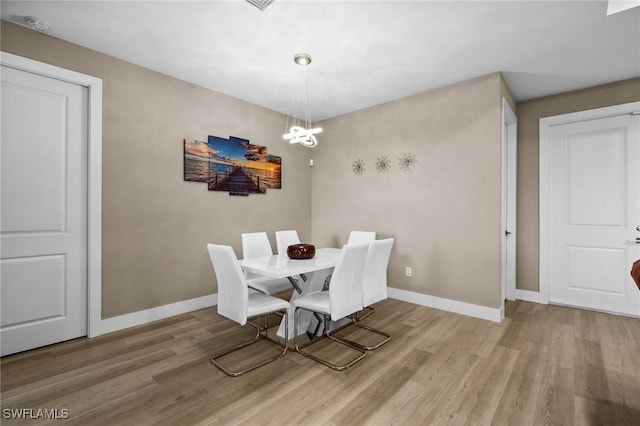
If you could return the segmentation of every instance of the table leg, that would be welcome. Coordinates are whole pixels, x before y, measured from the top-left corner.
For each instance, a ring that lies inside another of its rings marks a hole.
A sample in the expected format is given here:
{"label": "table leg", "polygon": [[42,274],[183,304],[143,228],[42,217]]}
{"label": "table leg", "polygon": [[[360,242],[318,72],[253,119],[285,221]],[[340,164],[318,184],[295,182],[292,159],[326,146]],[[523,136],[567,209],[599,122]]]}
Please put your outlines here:
{"label": "table leg", "polygon": [[[305,275],[307,279],[303,283],[297,282],[302,291],[300,294],[298,291],[293,291],[290,301],[291,305],[289,309],[289,332],[288,341],[294,338],[294,312],[293,301],[298,298],[314,292],[321,291],[323,287],[326,277],[332,272],[333,268],[322,269]],[[306,332],[313,317],[312,313],[304,310],[300,310],[299,317],[300,324],[299,329],[300,334],[306,333]],[[277,336],[284,339],[285,337],[285,327],[282,321],[277,332]]]}

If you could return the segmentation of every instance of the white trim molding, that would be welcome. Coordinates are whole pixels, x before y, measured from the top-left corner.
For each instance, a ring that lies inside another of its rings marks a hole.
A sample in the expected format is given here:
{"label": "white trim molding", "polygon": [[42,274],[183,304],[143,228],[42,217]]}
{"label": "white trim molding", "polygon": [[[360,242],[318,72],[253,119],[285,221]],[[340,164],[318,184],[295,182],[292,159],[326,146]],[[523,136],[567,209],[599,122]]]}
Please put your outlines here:
{"label": "white trim molding", "polygon": [[539,292],[537,292],[526,290],[516,289],[516,300],[521,300],[529,302],[538,303],[540,303],[540,296]]}
{"label": "white trim molding", "polygon": [[178,302],[128,314],[101,320],[95,331],[95,336],[113,332],[140,325],[182,314],[217,305],[218,296],[215,294]]}
{"label": "white trim molding", "polygon": [[504,319],[504,306],[499,308],[492,308],[444,298],[403,290],[391,287],[388,287],[388,297],[394,299],[419,305],[482,319],[499,323]]}
{"label": "white trim molding", "polygon": [[[501,135],[502,141],[502,187],[501,232],[501,260],[502,264],[501,279],[503,307],[505,299],[515,300],[516,286],[516,248],[517,228],[516,224],[517,162],[517,136],[518,120],[516,114],[503,96],[501,113],[502,125],[502,131]],[[506,235],[506,231],[510,231],[510,235]]]}
{"label": "white trim molding", "polygon": [[52,78],[85,87],[88,91],[88,137],[87,186],[88,190],[87,199],[88,208],[87,217],[88,221],[87,238],[87,290],[88,294],[87,307],[87,333],[89,337],[97,335],[96,330],[100,328],[101,316],[101,275],[102,257],[101,253],[102,217],[102,100],[102,80],[98,78],[37,61],[5,52],[0,52],[0,61],[5,66]]}
{"label": "white trim molding", "polygon": [[583,121],[633,113],[640,109],[640,102],[629,103],[583,111],[541,118],[539,122],[539,303],[549,304],[550,300],[551,266],[551,242],[550,235],[551,225],[550,180],[549,176],[550,170],[550,129],[554,126]]}

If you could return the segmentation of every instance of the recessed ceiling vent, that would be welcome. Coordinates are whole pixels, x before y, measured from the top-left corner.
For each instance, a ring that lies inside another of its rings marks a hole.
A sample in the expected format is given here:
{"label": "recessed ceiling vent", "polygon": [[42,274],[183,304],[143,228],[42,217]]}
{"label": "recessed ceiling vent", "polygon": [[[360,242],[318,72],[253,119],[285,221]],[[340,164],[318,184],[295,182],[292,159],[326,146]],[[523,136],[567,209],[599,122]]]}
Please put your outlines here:
{"label": "recessed ceiling vent", "polygon": [[42,32],[46,32],[49,28],[49,24],[45,21],[37,17],[30,16],[26,16],[25,18],[24,16],[24,22],[32,29],[36,31]]}
{"label": "recessed ceiling vent", "polygon": [[262,11],[268,7],[274,0],[245,0],[249,3],[256,7]]}

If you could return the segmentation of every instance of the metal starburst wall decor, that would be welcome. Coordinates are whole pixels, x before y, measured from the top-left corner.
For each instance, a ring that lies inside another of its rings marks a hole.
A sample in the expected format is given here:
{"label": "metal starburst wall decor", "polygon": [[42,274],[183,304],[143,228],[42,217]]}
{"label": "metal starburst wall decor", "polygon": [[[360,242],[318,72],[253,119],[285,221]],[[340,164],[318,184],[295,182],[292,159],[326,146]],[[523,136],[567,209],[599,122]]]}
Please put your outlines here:
{"label": "metal starburst wall decor", "polygon": [[403,154],[399,161],[399,165],[402,170],[406,171],[410,171],[413,166],[415,165],[417,161],[414,154],[410,153],[407,153]]}
{"label": "metal starburst wall decor", "polygon": [[365,170],[365,164],[363,160],[359,159],[356,159],[352,165],[352,170],[355,175],[359,176],[363,174]]}
{"label": "metal starburst wall decor", "polygon": [[376,170],[380,173],[385,173],[390,170],[391,165],[391,161],[386,156],[382,156],[377,159],[375,164]]}

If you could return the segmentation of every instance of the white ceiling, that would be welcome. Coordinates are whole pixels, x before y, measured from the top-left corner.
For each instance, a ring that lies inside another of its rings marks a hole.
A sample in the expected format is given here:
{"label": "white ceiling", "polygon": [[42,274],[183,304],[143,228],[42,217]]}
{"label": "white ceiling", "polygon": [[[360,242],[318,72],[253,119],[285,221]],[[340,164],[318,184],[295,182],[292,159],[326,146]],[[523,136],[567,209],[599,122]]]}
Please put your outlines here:
{"label": "white ceiling", "polygon": [[222,1],[66,1],[1,1],[2,19],[23,23],[23,16],[37,16],[50,23],[48,34],[199,85],[284,113],[290,109],[291,85],[299,69],[292,60],[294,53],[305,52],[312,54],[313,62],[308,68],[310,104],[313,122],[501,70],[512,93],[519,101],[640,76],[640,11],[638,7],[607,16],[607,1],[375,1],[276,0],[263,12],[243,0]]}

